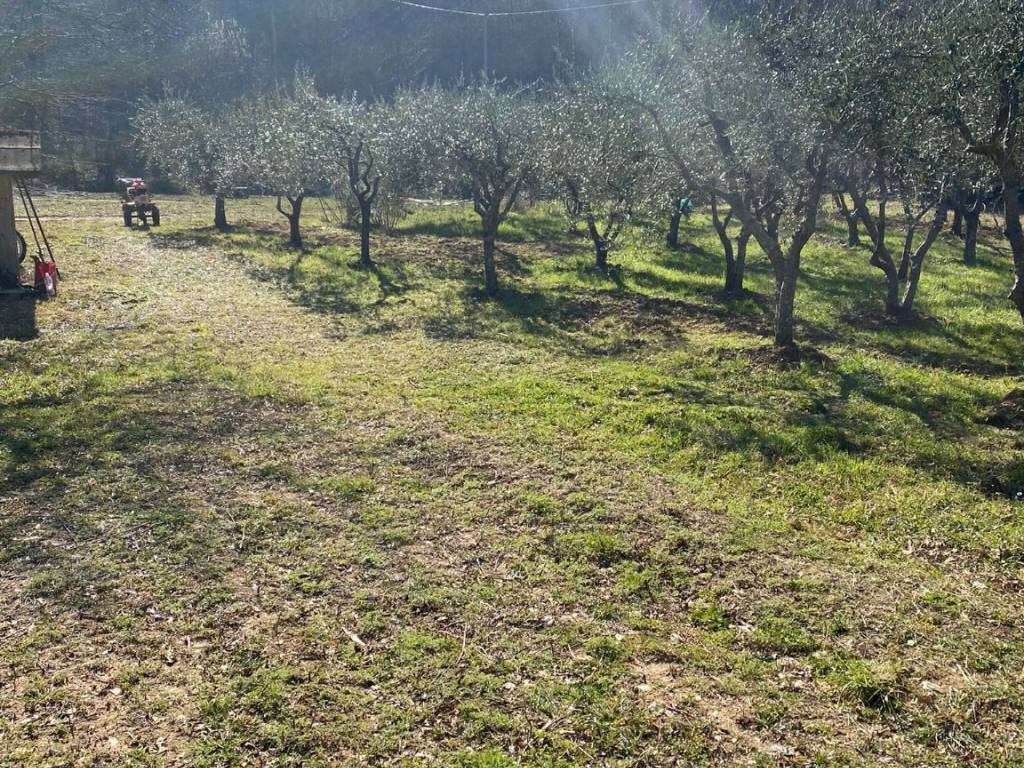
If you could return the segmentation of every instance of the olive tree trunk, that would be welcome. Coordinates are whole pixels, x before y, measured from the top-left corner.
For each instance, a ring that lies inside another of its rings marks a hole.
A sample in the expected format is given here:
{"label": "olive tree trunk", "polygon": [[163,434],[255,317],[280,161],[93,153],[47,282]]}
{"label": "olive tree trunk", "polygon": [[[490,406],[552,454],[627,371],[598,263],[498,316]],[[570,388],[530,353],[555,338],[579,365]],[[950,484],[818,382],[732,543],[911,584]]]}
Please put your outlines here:
{"label": "olive tree trunk", "polygon": [[977,263],[977,239],[980,223],[981,209],[979,205],[976,210],[972,209],[967,211],[963,214],[964,220],[964,232],[963,236],[964,242],[963,263],[968,266],[975,266]]}
{"label": "olive tree trunk", "polygon": [[883,263],[881,265],[877,264],[883,271],[886,281],[886,287],[885,310],[886,314],[894,316],[901,314],[900,291],[901,280],[898,269],[894,268],[891,263],[887,264]]}
{"label": "olive tree trunk", "polygon": [[736,242],[735,257],[732,262],[731,266],[727,263],[726,285],[725,290],[728,295],[735,296],[741,296],[744,291],[745,265],[748,245],[751,235],[748,229],[743,227],[737,237]]}
{"label": "olive tree trunk", "polygon": [[595,251],[595,266],[598,271],[607,272],[608,268],[608,262],[609,244],[607,240],[601,233],[596,221],[592,216],[588,216],[587,221],[588,232],[593,244]]}
{"label": "olive tree trunk", "polygon": [[1012,158],[1007,157],[1002,160],[1000,171],[1003,183],[1004,215],[1004,233],[1010,245],[1014,264],[1014,281],[1009,297],[1016,307],[1024,321],[1024,230],[1022,230],[1020,200],[1021,180],[1019,171],[1016,164]]}
{"label": "olive tree trunk", "polygon": [[800,251],[794,249],[791,244],[782,264],[775,268],[776,278],[776,303],[774,325],[774,342],[776,347],[785,348],[791,348],[795,346],[795,299],[800,260]]}
{"label": "olive tree trunk", "polygon": [[860,245],[858,215],[856,209],[847,204],[845,193],[838,192],[833,194],[833,199],[847,224],[848,234],[847,246],[856,247]]}
{"label": "olive tree trunk", "polygon": [[486,293],[490,296],[496,296],[499,290],[495,260],[495,250],[496,232],[488,232],[484,233],[483,242],[483,256],[484,266],[485,288]]}
{"label": "olive tree trunk", "polygon": [[943,229],[947,216],[947,209],[944,203],[940,203],[936,209],[932,223],[924,239],[910,258],[910,264],[905,286],[904,293],[899,305],[898,312],[901,316],[906,316],[912,313],[920,279],[924,260],[926,255]]}
{"label": "olive tree trunk", "polygon": [[228,228],[228,224],[226,214],[226,209],[225,198],[221,195],[215,195],[215,208],[214,227],[220,230],[225,230]]}
{"label": "olive tree trunk", "polygon": [[290,206],[290,210],[286,211],[282,208],[281,197],[278,197],[276,206],[279,213],[285,217],[289,223],[289,245],[300,249],[304,247],[300,229],[301,213],[305,195],[300,195],[296,197],[286,196]]}
{"label": "olive tree trunk", "polygon": [[498,295],[499,289],[495,258],[496,241],[500,225],[506,218],[517,200],[523,184],[522,179],[474,177],[474,209],[481,219],[482,231],[485,287],[486,293],[492,297]]}
{"label": "olive tree trunk", "polygon": [[886,242],[888,224],[887,205],[889,201],[887,178],[880,171],[877,177],[879,196],[876,212],[871,211],[863,191],[851,186],[851,195],[858,215],[872,241],[872,252],[870,264],[883,272],[886,281],[885,314],[896,317],[905,317],[912,312],[925,257],[944,226],[947,217],[948,207],[941,194],[934,210],[933,220],[924,240],[915,251],[913,244],[917,229],[921,221],[931,208],[925,207],[915,214],[910,200],[904,199],[903,204],[906,221],[901,258],[897,266]]}
{"label": "olive tree trunk", "polygon": [[501,219],[498,204],[484,207],[478,206],[477,211],[481,218],[483,246],[483,259],[485,290],[488,296],[498,295],[499,289],[495,258],[496,240]]}
{"label": "olive tree trunk", "polygon": [[372,267],[372,262],[370,249],[371,221],[371,201],[368,199],[360,199],[360,255],[359,264],[363,267]]}
{"label": "olive tree trunk", "polygon": [[732,211],[724,216],[720,215],[717,202],[713,197],[711,207],[713,225],[722,247],[725,263],[724,293],[728,297],[742,292],[743,286],[747,242],[751,236],[748,228],[744,226],[736,240],[736,246],[734,250],[733,241],[728,232],[728,225],[732,217]]}
{"label": "olive tree trunk", "polygon": [[670,218],[669,227],[666,234],[666,242],[669,247],[674,249],[678,247],[680,225],[682,217],[682,212],[680,209],[680,200],[677,199],[674,203],[672,212]]}
{"label": "olive tree trunk", "polygon": [[904,281],[907,279],[910,267],[913,242],[916,232],[917,226],[917,222],[912,219],[908,212],[908,221],[905,230],[902,253],[897,276],[899,281]]}
{"label": "olive tree trunk", "polygon": [[784,249],[777,234],[778,219],[773,217],[769,220],[770,231],[746,204],[740,195],[729,202],[736,206],[743,224],[767,255],[772,265],[776,280],[774,332],[774,343],[777,348],[791,351],[795,346],[795,298],[800,270],[802,251],[816,231],[824,184],[830,161],[829,152],[822,145],[808,159],[807,166],[815,170],[812,179],[800,189],[799,218],[797,226]]}
{"label": "olive tree trunk", "polygon": [[816,230],[824,176],[827,165],[827,154],[822,153],[814,179],[803,191],[803,199],[800,206],[800,221],[787,244],[784,248],[777,235],[770,232],[745,204],[740,195],[729,201],[735,207],[744,225],[768,257],[775,275],[775,310],[773,340],[776,347],[785,350],[792,350],[795,346],[795,302],[802,252]]}
{"label": "olive tree trunk", "polygon": [[1024,321],[1024,231],[1021,224],[1020,192],[1022,183],[1020,169],[1016,157],[1020,149],[1018,132],[1011,129],[1011,121],[1019,112],[1020,94],[1017,88],[1007,81],[1001,86],[994,137],[1002,136],[1005,143],[989,141],[979,143],[968,125],[961,118],[955,118],[954,125],[960,133],[966,144],[969,152],[988,158],[997,168],[1003,187],[1004,219],[1004,234],[1010,246],[1014,265],[1014,280],[1009,296]]}

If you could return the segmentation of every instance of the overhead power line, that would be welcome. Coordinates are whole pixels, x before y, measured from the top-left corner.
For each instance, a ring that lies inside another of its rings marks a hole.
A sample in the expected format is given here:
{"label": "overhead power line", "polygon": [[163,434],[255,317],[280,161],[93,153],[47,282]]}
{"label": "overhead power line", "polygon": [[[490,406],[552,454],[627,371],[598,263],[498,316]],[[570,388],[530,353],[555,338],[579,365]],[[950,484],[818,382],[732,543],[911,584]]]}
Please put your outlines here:
{"label": "overhead power line", "polygon": [[395,4],[417,8],[425,10],[469,16],[484,17],[502,17],[567,13],[620,6],[637,5],[651,2],[654,0],[612,0],[605,2],[562,8],[554,8],[518,11],[508,11],[486,12],[457,9],[441,7],[404,0],[390,0]]}
{"label": "overhead power line", "polygon": [[482,54],[483,66],[482,70],[486,75],[490,75],[489,56],[489,22],[491,18],[560,14],[565,14],[598,9],[645,4],[655,0],[612,0],[575,6],[529,10],[488,12],[457,9],[431,5],[410,0],[389,0],[397,5],[406,6],[428,11],[481,18],[483,22],[483,45]]}

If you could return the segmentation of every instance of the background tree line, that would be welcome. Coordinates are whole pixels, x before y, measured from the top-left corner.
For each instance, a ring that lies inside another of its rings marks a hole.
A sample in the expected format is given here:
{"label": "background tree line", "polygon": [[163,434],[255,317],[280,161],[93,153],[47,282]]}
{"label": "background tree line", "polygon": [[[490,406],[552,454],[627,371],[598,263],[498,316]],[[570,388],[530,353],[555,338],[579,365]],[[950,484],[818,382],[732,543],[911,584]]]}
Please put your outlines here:
{"label": "background tree line", "polygon": [[[137,173],[139,161],[130,123],[140,96],[158,97],[168,87],[204,105],[215,105],[244,93],[287,82],[298,65],[313,74],[323,92],[340,96],[356,93],[366,100],[386,97],[408,84],[450,83],[479,74],[483,64],[483,21],[480,17],[431,12],[384,0],[0,0],[0,38],[6,47],[0,65],[0,124],[43,129],[49,180],[66,187],[109,191],[116,176]],[[489,64],[493,75],[519,84],[549,79],[615,59],[636,37],[652,34],[676,0],[653,0],[630,6],[593,9],[585,12],[496,17],[489,20]],[[541,10],[583,4],[582,0],[444,0],[434,4],[455,9],[496,12]]]}

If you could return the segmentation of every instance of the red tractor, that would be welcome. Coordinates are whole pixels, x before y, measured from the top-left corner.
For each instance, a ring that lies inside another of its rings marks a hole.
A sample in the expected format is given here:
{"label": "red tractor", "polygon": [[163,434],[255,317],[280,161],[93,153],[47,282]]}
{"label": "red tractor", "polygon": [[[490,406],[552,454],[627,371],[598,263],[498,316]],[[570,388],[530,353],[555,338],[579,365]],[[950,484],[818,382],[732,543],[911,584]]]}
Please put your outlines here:
{"label": "red tractor", "polygon": [[133,217],[137,217],[140,224],[146,227],[149,223],[146,216],[151,216],[153,226],[160,226],[160,210],[151,200],[146,182],[140,178],[119,178],[116,183],[122,197],[122,210],[124,225],[129,228],[132,224]]}

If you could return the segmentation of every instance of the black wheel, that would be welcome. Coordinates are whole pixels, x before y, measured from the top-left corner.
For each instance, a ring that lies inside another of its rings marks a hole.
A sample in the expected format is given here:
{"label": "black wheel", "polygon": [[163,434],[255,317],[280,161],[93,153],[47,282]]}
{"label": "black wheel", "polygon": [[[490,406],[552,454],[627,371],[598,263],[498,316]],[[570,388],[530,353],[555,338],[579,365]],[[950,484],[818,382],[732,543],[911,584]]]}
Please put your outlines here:
{"label": "black wheel", "polygon": [[132,213],[130,209],[124,207],[123,211],[124,227],[131,227],[132,223]]}
{"label": "black wheel", "polygon": [[25,239],[19,232],[15,232],[17,242],[16,245],[18,253],[18,260],[19,264],[23,262],[27,255],[27,245]]}
{"label": "black wheel", "polygon": [[151,210],[152,216],[152,225],[155,227],[160,226],[160,213],[159,208],[154,206]]}

